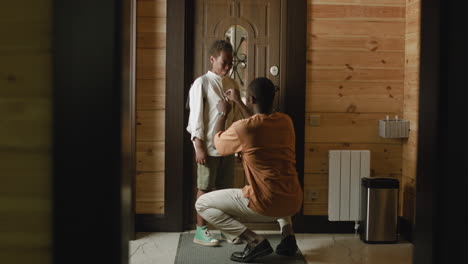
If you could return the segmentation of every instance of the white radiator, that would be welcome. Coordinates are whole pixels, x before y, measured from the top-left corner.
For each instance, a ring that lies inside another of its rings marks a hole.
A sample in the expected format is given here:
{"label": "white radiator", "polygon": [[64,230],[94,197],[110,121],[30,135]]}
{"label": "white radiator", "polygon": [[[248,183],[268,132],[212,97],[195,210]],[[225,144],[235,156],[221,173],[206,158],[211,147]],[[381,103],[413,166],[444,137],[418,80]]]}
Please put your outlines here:
{"label": "white radiator", "polygon": [[329,192],[328,211],[329,221],[356,221],[360,220],[360,200],[361,178],[370,176],[370,150],[329,150]]}

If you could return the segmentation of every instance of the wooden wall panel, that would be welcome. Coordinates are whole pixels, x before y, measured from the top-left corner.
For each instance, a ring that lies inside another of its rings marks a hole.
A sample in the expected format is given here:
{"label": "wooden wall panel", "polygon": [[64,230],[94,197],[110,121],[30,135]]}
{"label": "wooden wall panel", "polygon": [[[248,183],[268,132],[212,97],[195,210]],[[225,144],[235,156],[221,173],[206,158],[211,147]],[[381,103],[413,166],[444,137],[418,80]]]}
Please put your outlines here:
{"label": "wooden wall panel", "polygon": [[341,35],[368,36],[366,35],[386,37],[389,36],[398,37],[405,35],[405,21],[380,21],[376,20],[372,21],[361,21],[341,19],[339,20],[325,20],[313,19],[309,20],[310,28],[310,34],[317,35]]}
{"label": "wooden wall panel", "polygon": [[324,216],[328,215],[328,204],[326,203],[306,202],[304,201],[303,209],[303,213],[306,215],[311,215]]}
{"label": "wooden wall panel", "polygon": [[320,143],[306,143],[305,147],[305,167],[304,169],[305,173],[328,173],[328,150],[371,150],[371,176],[378,175],[397,175],[402,173],[402,148],[401,144],[396,145],[394,144],[386,144],[378,143],[374,144],[370,143],[364,144],[335,143],[336,144]]}
{"label": "wooden wall panel", "polygon": [[419,33],[420,31],[420,0],[407,0],[406,11],[406,34],[415,33]]}
{"label": "wooden wall panel", "polygon": [[357,5],[368,5],[389,6],[404,6],[405,4],[405,0],[308,0],[308,4],[314,3],[315,4],[337,4],[344,5],[342,4]]}
{"label": "wooden wall panel", "polygon": [[164,201],[153,201],[149,202],[143,201],[138,201],[137,199],[136,204],[136,212],[140,214],[164,214]]}
{"label": "wooden wall panel", "polygon": [[138,172],[136,176],[136,198],[137,204],[136,206],[139,213],[164,213],[164,172]]}
{"label": "wooden wall panel", "polygon": [[163,141],[165,138],[165,110],[158,110],[154,111],[148,110],[141,110],[136,112],[136,135],[139,141]]}
{"label": "wooden wall panel", "polygon": [[330,50],[323,50],[315,51],[313,50],[307,54],[307,63],[312,64],[317,67],[324,66],[335,67],[339,65],[344,66],[352,72],[355,68],[377,68],[390,69],[394,68],[401,69],[404,64],[404,51],[387,52],[373,51],[375,52],[363,51],[353,51],[340,50],[336,51]]}
{"label": "wooden wall panel", "polygon": [[[323,174],[306,174],[304,178],[304,185],[305,189],[304,198],[304,213],[310,215],[328,215],[328,174],[321,173]],[[310,192],[314,192],[313,196],[309,191]]]}
{"label": "wooden wall panel", "polygon": [[136,214],[164,214],[164,163],[165,157],[164,152],[165,130],[165,107],[166,103],[165,88],[166,42],[166,0],[137,0],[137,43],[136,74],[137,78],[136,85],[136,150],[137,166],[136,189]]}
{"label": "wooden wall panel", "polygon": [[[51,109],[51,100],[48,98],[27,98],[23,99],[17,98],[0,98],[0,125],[3,129],[0,129],[0,145],[5,147],[24,148],[45,148],[51,145],[51,139],[50,135],[51,119],[50,113]],[[36,131],[35,133],[31,133],[31,131]]]}
{"label": "wooden wall panel", "polygon": [[165,49],[145,49],[141,48],[141,49],[137,48],[136,63],[137,72],[136,75],[138,80],[145,79],[165,79]]}
{"label": "wooden wall panel", "polygon": [[[0,96],[5,97],[36,98],[50,98],[52,90],[43,88],[52,84],[52,62],[49,50],[39,47],[36,48],[27,46],[23,48],[9,49],[9,42],[2,41],[9,38],[2,38],[0,44],[2,64],[0,64],[0,84],[2,88],[0,91]],[[7,23],[3,26],[9,26]],[[26,28],[27,24],[22,26]]]}
{"label": "wooden wall panel", "polygon": [[[376,130],[376,120],[381,119],[385,119],[385,115],[380,113],[310,113],[306,120],[306,134],[305,142],[322,143],[335,143],[339,142],[354,143],[367,143],[369,142],[401,145],[401,139],[387,139],[379,136]],[[310,118],[311,116],[320,117],[320,126],[309,126]]]}
{"label": "wooden wall panel", "polygon": [[414,210],[416,186],[417,143],[419,102],[419,72],[420,50],[420,0],[407,0],[406,13],[406,27],[405,64],[404,102],[403,109],[403,117],[410,121],[410,135],[408,139],[404,141],[402,158],[403,164],[403,179],[401,183],[400,202],[400,214],[411,223],[414,223]]}
{"label": "wooden wall panel", "polygon": [[137,173],[142,172],[160,172],[164,171],[164,145],[165,145],[163,141],[147,141],[149,142],[141,141],[143,142],[137,141],[137,151],[136,155],[137,161]]}
{"label": "wooden wall panel", "polygon": [[[406,68],[409,67],[417,67],[419,64],[420,55],[419,50],[419,35],[416,31],[416,33],[408,33],[406,36],[406,47],[405,58]],[[405,80],[406,82],[406,78],[405,76]]]}
{"label": "wooden wall panel", "polygon": [[[377,20],[390,19],[398,21],[404,21],[405,15],[405,10],[404,6],[382,6],[360,5],[353,5],[333,4],[329,5],[323,4],[315,4],[313,7],[309,4],[309,13],[312,19],[322,18],[337,19],[348,19],[365,20],[369,20],[373,18]],[[311,3],[320,2],[318,1],[314,1]]]}
{"label": "wooden wall panel", "polygon": [[333,67],[326,67],[316,66],[312,65],[307,67],[307,71],[306,80],[308,82],[316,81],[333,82],[354,81],[367,82],[380,82],[378,83],[387,82],[385,83],[392,82],[400,84],[403,82],[404,74],[404,69],[390,69],[368,68],[356,68],[350,69],[345,65],[340,65]]}
{"label": "wooden wall panel", "polygon": [[52,263],[52,249],[24,249],[20,248],[18,249],[14,249],[0,249],[0,255],[5,262],[10,263]]}
{"label": "wooden wall panel", "polygon": [[52,1],[46,0],[37,1],[21,0],[3,2],[0,11],[0,35],[4,36],[0,40],[0,168],[2,181],[0,185],[0,258],[3,263],[52,263],[52,225],[51,176],[52,154],[51,150],[52,128],[52,55],[51,49],[52,35]]}
{"label": "wooden wall panel", "polygon": [[399,82],[352,82],[348,81],[336,82],[313,82],[307,83],[306,100],[306,112],[327,113],[347,113],[351,112],[366,113],[385,113],[394,114],[402,111],[403,97],[403,84]]}
{"label": "wooden wall panel", "polygon": [[141,201],[164,201],[164,184],[160,184],[164,182],[164,172],[139,172],[136,177],[137,199]]}
{"label": "wooden wall panel", "polygon": [[[417,155],[417,137],[411,137],[406,141],[404,142],[402,150],[403,150],[402,159],[403,163],[402,167],[404,176],[409,178],[416,179],[416,173],[417,165],[416,167],[417,161],[416,163]],[[413,131],[417,131],[417,129],[413,129]]]}
{"label": "wooden wall panel", "polygon": [[[382,139],[378,134],[378,121],[386,116],[403,115],[405,66],[406,0],[308,0],[307,81],[306,88],[305,169],[304,213],[308,215],[327,215],[328,205],[328,151],[332,149],[366,149],[371,151],[371,176],[393,177],[402,180],[402,139]],[[312,126],[311,116],[319,116],[321,124]]]}
{"label": "wooden wall panel", "polygon": [[137,16],[140,17],[165,18],[167,13],[166,0],[138,0],[137,3]]}
{"label": "wooden wall panel", "polygon": [[405,44],[405,39],[398,36],[393,37],[389,36],[358,35],[320,35],[312,34],[309,30],[307,46],[308,50],[314,50],[357,51],[368,51],[391,52],[400,52],[404,50]]}
{"label": "wooden wall panel", "polygon": [[166,98],[165,93],[165,79],[161,79],[157,80],[137,80],[136,87],[136,110],[165,110],[165,102]]}
{"label": "wooden wall panel", "polygon": [[166,21],[165,17],[138,17],[137,24],[137,48],[166,48]]}

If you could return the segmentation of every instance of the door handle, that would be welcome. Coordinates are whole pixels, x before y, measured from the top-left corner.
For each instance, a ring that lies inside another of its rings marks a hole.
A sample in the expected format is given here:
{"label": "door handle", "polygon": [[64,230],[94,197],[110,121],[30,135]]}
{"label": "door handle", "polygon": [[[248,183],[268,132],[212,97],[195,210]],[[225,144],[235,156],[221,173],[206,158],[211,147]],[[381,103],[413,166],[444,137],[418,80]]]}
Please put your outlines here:
{"label": "door handle", "polygon": [[270,68],[270,72],[272,76],[277,76],[279,71],[278,67],[277,66],[273,66]]}

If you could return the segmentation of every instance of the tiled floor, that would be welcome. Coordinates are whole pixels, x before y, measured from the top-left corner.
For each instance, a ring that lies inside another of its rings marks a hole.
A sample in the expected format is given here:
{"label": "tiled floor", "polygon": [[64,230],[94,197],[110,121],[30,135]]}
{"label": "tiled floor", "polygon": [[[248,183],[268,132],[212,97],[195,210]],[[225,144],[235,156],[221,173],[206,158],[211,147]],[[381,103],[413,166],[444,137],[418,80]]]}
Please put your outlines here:
{"label": "tiled floor", "polygon": [[[299,248],[305,257],[308,263],[321,264],[411,264],[413,245],[404,241],[397,244],[389,244],[369,245],[362,242],[358,237],[353,234],[296,234]],[[130,242],[130,264],[170,264],[174,263],[178,243],[179,233],[138,233],[139,239]],[[259,233],[279,233],[275,231],[259,231]]]}

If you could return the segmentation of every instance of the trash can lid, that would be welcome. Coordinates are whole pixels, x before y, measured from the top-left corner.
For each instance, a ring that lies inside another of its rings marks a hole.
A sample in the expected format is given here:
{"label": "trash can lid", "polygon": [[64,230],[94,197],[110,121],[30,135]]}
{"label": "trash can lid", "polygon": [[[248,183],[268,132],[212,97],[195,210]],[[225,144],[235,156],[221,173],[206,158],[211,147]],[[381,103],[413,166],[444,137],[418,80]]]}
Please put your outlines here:
{"label": "trash can lid", "polygon": [[389,178],[366,178],[366,177],[361,179],[361,183],[364,187],[371,188],[379,188],[394,189],[398,189],[399,187],[399,182],[397,179]]}

